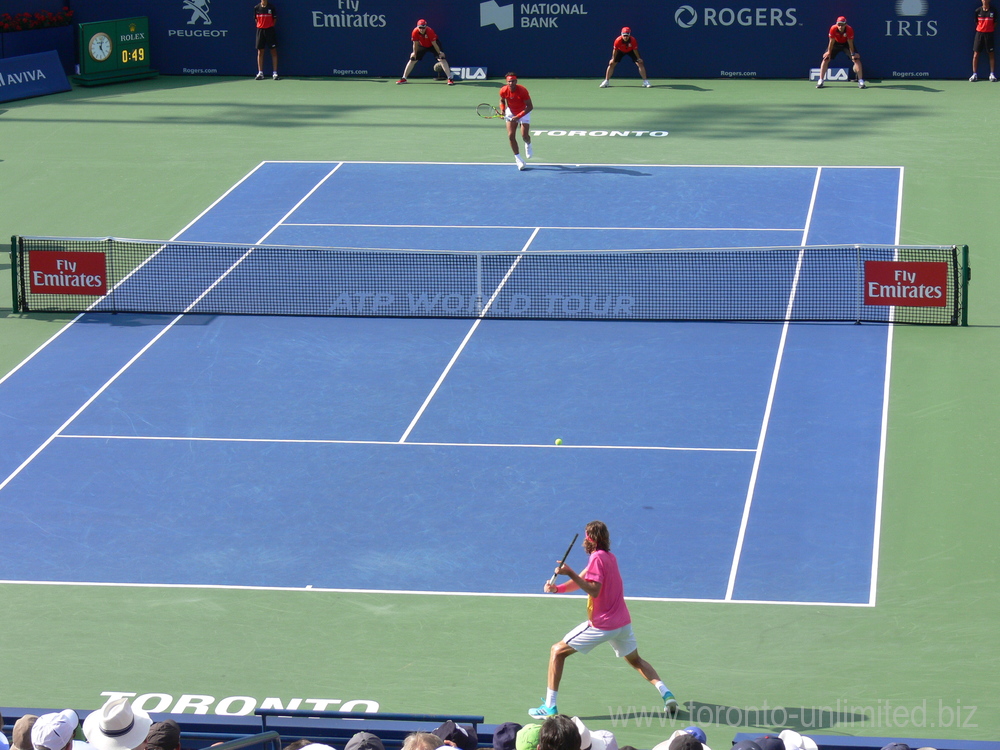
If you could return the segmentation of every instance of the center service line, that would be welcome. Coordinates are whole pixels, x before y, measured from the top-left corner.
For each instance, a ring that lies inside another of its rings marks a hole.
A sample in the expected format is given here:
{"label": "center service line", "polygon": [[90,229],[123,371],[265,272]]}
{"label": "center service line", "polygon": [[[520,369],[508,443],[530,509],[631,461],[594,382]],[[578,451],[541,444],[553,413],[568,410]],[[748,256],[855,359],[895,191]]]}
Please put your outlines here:
{"label": "center service line", "polygon": [[540,230],[540,227],[535,227],[532,233],[513,262],[498,286],[472,325],[456,351],[398,442],[401,443],[405,442],[450,371],[493,303],[506,283]]}

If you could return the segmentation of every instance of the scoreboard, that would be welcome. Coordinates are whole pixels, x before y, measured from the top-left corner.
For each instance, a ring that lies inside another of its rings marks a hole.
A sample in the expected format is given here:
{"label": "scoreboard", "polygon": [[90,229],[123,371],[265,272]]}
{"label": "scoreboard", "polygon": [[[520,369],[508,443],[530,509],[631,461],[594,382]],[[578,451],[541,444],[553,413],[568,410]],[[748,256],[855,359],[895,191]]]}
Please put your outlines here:
{"label": "scoreboard", "polygon": [[77,82],[84,84],[104,83],[155,76],[157,71],[150,69],[149,27],[147,16],[79,24],[79,47],[80,73],[76,78]]}

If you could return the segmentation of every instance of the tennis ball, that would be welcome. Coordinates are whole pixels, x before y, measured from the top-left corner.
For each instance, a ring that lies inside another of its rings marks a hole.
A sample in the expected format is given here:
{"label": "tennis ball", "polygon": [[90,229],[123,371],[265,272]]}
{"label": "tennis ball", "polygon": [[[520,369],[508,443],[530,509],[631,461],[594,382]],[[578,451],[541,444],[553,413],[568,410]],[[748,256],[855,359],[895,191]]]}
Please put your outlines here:
{"label": "tennis ball", "polygon": [[557,445],[561,445],[563,444],[563,440],[561,438],[557,438],[555,441],[556,446]]}

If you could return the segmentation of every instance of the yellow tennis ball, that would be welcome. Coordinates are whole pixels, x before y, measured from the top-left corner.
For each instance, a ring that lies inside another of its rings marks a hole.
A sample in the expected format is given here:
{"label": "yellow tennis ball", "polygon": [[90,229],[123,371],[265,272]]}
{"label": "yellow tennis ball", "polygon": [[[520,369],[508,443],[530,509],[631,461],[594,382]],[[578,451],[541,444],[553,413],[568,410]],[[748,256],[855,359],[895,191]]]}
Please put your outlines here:
{"label": "yellow tennis ball", "polygon": [[561,445],[563,444],[563,440],[561,438],[557,438],[555,441],[556,446],[557,445]]}

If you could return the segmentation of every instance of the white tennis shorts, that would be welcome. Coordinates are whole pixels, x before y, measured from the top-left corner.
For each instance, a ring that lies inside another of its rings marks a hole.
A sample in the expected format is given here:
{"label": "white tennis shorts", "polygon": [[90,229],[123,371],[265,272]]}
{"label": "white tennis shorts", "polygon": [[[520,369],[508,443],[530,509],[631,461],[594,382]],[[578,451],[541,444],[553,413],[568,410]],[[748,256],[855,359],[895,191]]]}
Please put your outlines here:
{"label": "white tennis shorts", "polygon": [[563,642],[584,655],[602,643],[609,642],[612,646],[617,657],[624,657],[637,649],[637,642],[631,624],[612,630],[603,630],[595,627],[585,621],[565,635]]}
{"label": "white tennis shorts", "polygon": [[[513,118],[513,114],[509,107],[505,107],[505,120],[510,122]],[[530,124],[530,112],[519,119],[519,122],[523,124]]]}

